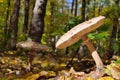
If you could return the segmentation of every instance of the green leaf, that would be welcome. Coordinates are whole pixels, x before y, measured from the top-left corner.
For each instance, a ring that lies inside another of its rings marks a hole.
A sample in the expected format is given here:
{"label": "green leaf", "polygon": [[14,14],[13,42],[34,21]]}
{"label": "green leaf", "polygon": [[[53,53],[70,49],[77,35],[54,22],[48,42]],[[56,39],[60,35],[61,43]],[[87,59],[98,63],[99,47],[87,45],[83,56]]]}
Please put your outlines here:
{"label": "green leaf", "polygon": [[119,59],[115,62],[118,64],[120,64],[120,59]]}
{"label": "green leaf", "polygon": [[91,33],[89,34],[88,35],[89,40],[90,39],[94,39],[95,37],[95,33]]}
{"label": "green leaf", "polygon": [[70,24],[75,24],[75,23],[74,19],[72,19],[67,23]]}
{"label": "green leaf", "polygon": [[119,49],[119,44],[118,43],[114,43],[113,46],[114,51],[117,52]]}
{"label": "green leaf", "polygon": [[101,39],[105,37],[108,37],[109,36],[108,32],[104,32],[100,33],[96,35],[95,36],[96,39]]}
{"label": "green leaf", "polygon": [[110,27],[110,25],[106,24],[105,24],[101,26],[100,29],[102,31],[108,31]]}
{"label": "green leaf", "polygon": [[61,13],[58,13],[54,16],[57,17],[63,17],[65,15]]}

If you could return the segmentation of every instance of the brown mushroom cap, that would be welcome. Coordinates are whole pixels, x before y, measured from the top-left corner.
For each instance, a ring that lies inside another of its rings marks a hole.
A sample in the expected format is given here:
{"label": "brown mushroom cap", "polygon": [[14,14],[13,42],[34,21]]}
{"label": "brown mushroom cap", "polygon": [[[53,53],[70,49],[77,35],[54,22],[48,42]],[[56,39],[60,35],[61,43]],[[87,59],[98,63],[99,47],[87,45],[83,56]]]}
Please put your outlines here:
{"label": "brown mushroom cap", "polygon": [[59,48],[64,48],[69,46],[73,44],[79,40],[79,38],[80,40],[82,36],[85,35],[90,32],[96,29],[102,25],[104,21],[105,17],[103,16],[98,16],[100,17],[96,17],[84,22],[80,24],[79,24],[66,33],[60,38],[56,44],[56,47]]}
{"label": "brown mushroom cap", "polygon": [[30,41],[23,41],[18,43],[17,43],[16,47],[23,48],[30,50],[40,51],[45,50],[49,50],[51,48],[46,45],[41,44],[36,42]]}

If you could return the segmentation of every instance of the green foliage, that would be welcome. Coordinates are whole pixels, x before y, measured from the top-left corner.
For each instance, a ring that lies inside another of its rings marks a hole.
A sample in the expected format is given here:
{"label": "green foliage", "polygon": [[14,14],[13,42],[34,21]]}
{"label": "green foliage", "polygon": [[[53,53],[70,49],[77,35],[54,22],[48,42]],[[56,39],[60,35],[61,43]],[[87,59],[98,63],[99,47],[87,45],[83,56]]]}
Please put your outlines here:
{"label": "green foliage", "polygon": [[22,33],[21,32],[18,36],[18,43],[19,41],[23,41],[27,40],[27,38],[26,34]]}
{"label": "green foliage", "polygon": [[120,58],[114,63],[119,64],[120,64]]}
{"label": "green foliage", "polygon": [[[73,14],[70,12],[71,8],[70,8],[71,6],[70,5],[68,6],[66,2],[66,0],[48,0],[46,12],[45,21],[44,33],[42,39],[42,43],[47,44],[49,43],[51,45],[55,44],[58,39],[66,32],[78,24],[82,22],[81,17],[81,12],[80,12],[82,8],[81,5],[82,7],[81,2],[83,1],[78,0],[78,15],[77,17],[73,17],[71,16],[74,15],[74,11],[73,9]],[[96,31],[89,34],[88,35],[89,39],[91,39],[91,40],[96,47],[99,47],[99,51],[104,52],[105,49],[104,48],[108,49],[109,41],[110,41],[109,38],[111,34],[111,30],[113,23],[115,17],[119,18],[119,17],[120,12],[118,4],[117,6],[115,2],[116,1],[102,0],[103,1],[99,0],[94,2],[94,0],[91,1],[87,0],[86,9],[86,16],[88,19],[97,16],[101,15],[105,15],[106,18],[105,23],[104,25],[103,25]],[[6,12],[8,9],[8,7],[7,0],[0,0],[0,39],[1,41],[0,46],[0,50],[2,46],[3,48],[4,37],[7,37],[8,40],[10,40],[10,33],[6,35],[4,33],[4,29],[6,16]],[[18,37],[18,41],[26,40],[27,39],[27,35],[22,32],[23,31],[24,13],[24,4],[21,4],[20,9],[20,13],[18,27],[19,25]],[[119,45],[118,38],[116,38],[112,47],[116,53],[120,48]],[[14,5],[14,1],[11,1],[11,3],[9,11],[9,15],[8,28],[9,28],[10,21],[10,17],[12,14]],[[30,13],[29,19],[31,19],[32,11],[32,9],[34,1],[30,1],[30,9],[29,13]],[[72,49],[76,49],[79,45],[81,42],[82,41],[78,41],[78,42],[71,46],[69,47]],[[50,42],[52,41],[52,39],[56,38],[56,37],[58,38],[54,41],[53,41],[54,43]],[[21,0],[21,3],[25,2],[23,1],[25,0]],[[51,5],[51,3],[54,3],[54,5]],[[10,43],[6,44],[9,45],[9,44]],[[100,12],[99,10],[100,7]],[[72,3],[68,3],[70,4]],[[102,42],[102,46],[101,44]],[[29,21],[30,23],[30,20]]]}
{"label": "green foliage", "polygon": [[94,37],[97,39],[100,39],[105,38],[109,36],[108,32],[102,32],[98,34]]}
{"label": "green foliage", "polygon": [[113,47],[114,51],[116,52],[120,49],[119,44],[118,42],[115,42],[112,47]]}
{"label": "green foliage", "polygon": [[72,50],[76,50],[80,45],[80,44],[84,41],[80,40],[79,41],[75,43],[69,47],[71,51]]}
{"label": "green foliage", "polygon": [[110,35],[109,34],[108,32],[103,32],[96,34],[97,33],[92,33],[88,34],[88,38],[90,39],[94,39],[99,40],[106,38]]}
{"label": "green foliage", "polygon": [[41,43],[43,44],[47,44],[45,40],[45,39],[47,36],[48,35],[44,34],[43,33]]}
{"label": "green foliage", "polygon": [[100,27],[99,30],[102,31],[108,31],[110,27],[110,25],[106,23]]}
{"label": "green foliage", "polygon": [[94,39],[96,34],[95,33],[91,33],[89,34],[88,35],[89,40],[90,39]]}
{"label": "green foliage", "polygon": [[110,35],[108,31],[110,27],[109,24],[106,23],[103,25],[98,29],[97,28],[97,33],[95,32],[88,34],[88,38],[94,40],[92,39],[98,40],[105,39],[109,37]]}
{"label": "green foliage", "polygon": [[65,27],[64,30],[66,32],[78,24],[82,22],[82,20],[77,17],[72,17],[68,22]]}

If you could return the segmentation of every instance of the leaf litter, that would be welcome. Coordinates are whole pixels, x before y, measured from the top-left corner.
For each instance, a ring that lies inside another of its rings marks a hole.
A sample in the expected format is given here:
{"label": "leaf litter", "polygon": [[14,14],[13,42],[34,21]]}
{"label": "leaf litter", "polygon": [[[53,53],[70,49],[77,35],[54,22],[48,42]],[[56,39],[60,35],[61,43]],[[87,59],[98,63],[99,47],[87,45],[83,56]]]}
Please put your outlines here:
{"label": "leaf litter", "polygon": [[[67,63],[70,59],[70,57],[62,55],[62,56],[55,54],[49,54],[49,53],[45,55],[40,55],[36,56],[34,60],[33,61],[32,70],[28,72],[27,70],[26,72],[26,68],[28,61],[27,63],[28,59],[27,54],[18,55],[17,52],[13,51],[9,51],[7,52],[1,53],[0,60],[0,76],[1,80],[96,80],[96,78],[95,78],[97,75],[97,80],[120,80],[120,58],[117,56],[113,56],[113,59],[111,59],[111,64],[107,65],[106,64],[104,68],[101,76],[101,73],[97,72],[95,69],[94,63],[91,59],[86,62],[90,61],[90,65],[93,64],[91,67],[82,68],[81,67],[85,67],[84,64],[86,59],[83,58],[83,63],[82,65],[82,61],[79,63],[76,63],[77,65],[74,64],[74,62],[78,60],[76,58],[75,61],[73,61],[73,65],[68,68],[66,68]],[[88,70],[89,68],[90,72],[86,73],[85,70]],[[79,67],[81,68],[79,69],[76,69]],[[94,75],[95,77],[93,77]],[[78,67],[75,67],[76,66]],[[78,65],[79,64],[79,66]]]}

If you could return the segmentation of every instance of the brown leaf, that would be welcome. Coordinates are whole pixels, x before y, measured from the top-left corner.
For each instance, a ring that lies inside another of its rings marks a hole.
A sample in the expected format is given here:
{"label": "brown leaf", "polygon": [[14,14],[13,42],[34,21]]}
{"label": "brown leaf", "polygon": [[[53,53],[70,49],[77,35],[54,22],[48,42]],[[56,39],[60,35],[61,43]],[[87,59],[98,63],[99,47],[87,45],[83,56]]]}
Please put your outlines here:
{"label": "brown leaf", "polygon": [[114,78],[119,80],[120,78],[120,76],[118,72],[113,68],[110,69],[110,70],[113,77]]}

